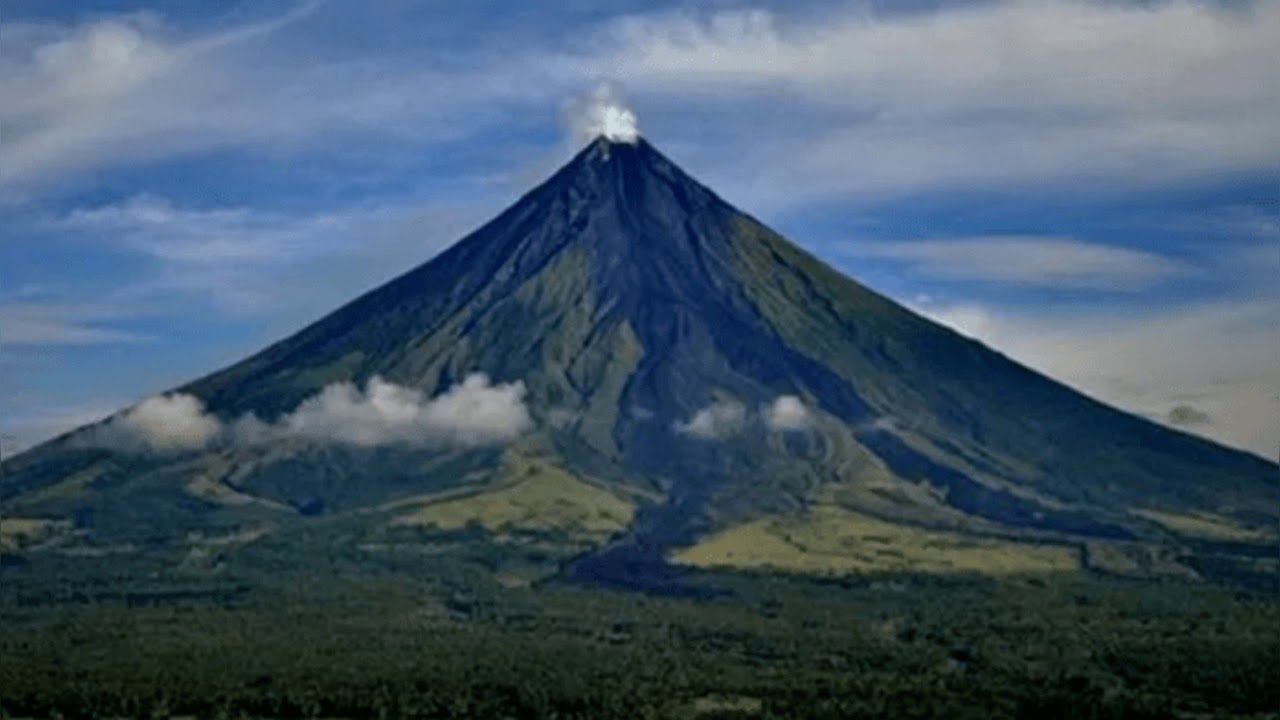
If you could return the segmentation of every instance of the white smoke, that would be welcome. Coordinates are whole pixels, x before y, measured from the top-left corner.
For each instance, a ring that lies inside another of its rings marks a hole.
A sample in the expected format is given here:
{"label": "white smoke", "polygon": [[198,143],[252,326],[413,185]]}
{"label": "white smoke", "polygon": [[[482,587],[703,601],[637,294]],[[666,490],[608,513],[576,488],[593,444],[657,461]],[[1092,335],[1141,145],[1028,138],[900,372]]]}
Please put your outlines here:
{"label": "white smoke", "polygon": [[808,428],[813,420],[809,411],[800,398],[794,395],[781,395],[765,408],[763,414],[765,424],[770,430],[781,431],[800,431]]}
{"label": "white smoke", "polygon": [[302,402],[294,411],[269,424],[250,412],[227,424],[205,411],[204,403],[193,395],[179,394],[149,398],[97,430],[90,436],[90,444],[130,451],[173,452],[201,449],[213,443],[256,444],[293,437],[363,447],[399,444],[423,446],[473,446],[509,442],[530,429],[533,424],[524,400],[527,391],[523,381],[495,385],[483,373],[474,373],[444,393],[430,400],[419,391],[374,377],[361,389],[350,382],[334,383]]}
{"label": "white smoke", "polygon": [[222,431],[220,420],[205,411],[205,404],[198,398],[185,393],[150,397],[90,432],[87,443],[91,445],[116,447],[130,450],[162,453],[179,452],[203,448],[218,438]]}
{"label": "white smoke", "polygon": [[746,421],[746,408],[742,403],[731,400],[718,400],[699,410],[686,422],[677,421],[674,426],[675,432],[702,439],[722,439],[741,432]]}
{"label": "white smoke", "polygon": [[570,126],[578,143],[588,142],[602,136],[612,142],[634,144],[638,141],[639,133],[636,114],[626,106],[617,88],[609,83],[601,82],[586,96],[571,101],[566,107]]}

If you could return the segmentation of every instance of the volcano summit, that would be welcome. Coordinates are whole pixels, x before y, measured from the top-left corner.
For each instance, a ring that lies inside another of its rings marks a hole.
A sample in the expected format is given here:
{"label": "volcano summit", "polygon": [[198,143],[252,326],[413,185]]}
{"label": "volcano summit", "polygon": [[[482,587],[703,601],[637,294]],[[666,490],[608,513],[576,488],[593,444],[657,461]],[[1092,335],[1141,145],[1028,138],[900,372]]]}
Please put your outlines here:
{"label": "volcano summit", "polygon": [[410,541],[443,553],[484,543],[509,567],[534,578],[561,575],[644,587],[683,565],[824,574],[904,572],[996,574],[1070,571],[1203,577],[1229,561],[1249,568],[1274,540],[1280,504],[1276,465],[1105,406],[918,315],[840,274],[698,184],[645,140],[614,142],[602,137],[514,205],[437,257],[258,354],[100,423],[68,434],[7,461],[1,491],[8,526],[4,550],[38,568],[43,558],[75,552],[149,553],[198,570],[192,547],[217,539],[221,566],[254,562],[255,552],[301,553],[321,542],[357,546],[371,555]]}

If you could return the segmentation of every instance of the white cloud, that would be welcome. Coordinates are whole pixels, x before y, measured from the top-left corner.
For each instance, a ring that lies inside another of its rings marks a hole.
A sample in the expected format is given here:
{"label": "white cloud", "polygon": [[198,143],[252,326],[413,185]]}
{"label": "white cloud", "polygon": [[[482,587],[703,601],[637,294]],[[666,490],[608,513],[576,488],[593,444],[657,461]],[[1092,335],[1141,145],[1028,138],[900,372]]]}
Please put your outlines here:
{"label": "white cloud", "polygon": [[279,261],[304,251],[308,239],[336,224],[344,224],[343,230],[353,231],[347,217],[330,214],[321,214],[300,218],[290,218],[267,211],[257,211],[244,207],[225,207],[209,209],[188,209],[176,207],[166,199],[148,195],[140,195],[119,203],[74,210],[55,224],[61,227],[83,231],[159,259],[180,263],[211,264]]}
{"label": "white cloud", "polygon": [[938,321],[979,340],[1021,362],[1108,403],[1168,424],[1174,408],[1190,403],[1213,419],[1212,423],[1182,427],[1232,446],[1247,449],[1273,459],[1280,437],[1280,347],[1280,301],[1271,298],[1167,306],[1151,311],[1124,313],[1103,307],[1065,308],[1035,313],[977,303],[950,305],[935,303],[915,308]]}
{"label": "white cloud", "polygon": [[148,339],[145,335],[108,326],[111,321],[136,316],[137,310],[102,304],[74,304],[50,302],[0,303],[0,345],[69,346],[80,346],[142,342]]}
{"label": "white cloud", "polygon": [[746,421],[746,408],[742,403],[731,400],[718,400],[699,410],[687,421],[677,421],[674,426],[675,432],[702,439],[722,439],[738,433],[743,429]]}
{"label": "white cloud", "polygon": [[812,415],[799,397],[792,395],[782,395],[777,398],[765,408],[764,419],[767,427],[772,430],[781,431],[797,431],[807,429],[812,422]]}
{"label": "white cloud", "polygon": [[254,445],[276,441],[287,437],[287,433],[283,432],[281,428],[272,425],[259,418],[256,413],[248,412],[237,418],[232,422],[223,426],[224,436],[232,445]]}
{"label": "white cloud", "polygon": [[[136,14],[102,19],[71,27],[63,26],[13,24],[5,30],[0,47],[0,120],[9,128],[0,142],[0,186],[35,177],[55,168],[83,166],[107,155],[135,150],[148,154],[143,141],[148,132],[168,130],[162,117],[173,119],[198,108],[168,107],[159,96],[167,91],[179,107],[197,91],[182,81],[199,77],[210,52],[218,43],[199,42],[184,44],[171,38],[159,16]],[[155,144],[162,147],[176,141],[157,134]],[[186,116],[183,123],[191,130],[194,118]]]}
{"label": "white cloud", "polygon": [[[1280,2],[1266,0],[1231,9],[1200,2],[1120,3],[1052,1],[945,4],[934,10],[881,15],[859,6],[799,19],[760,10],[638,16],[616,23],[582,67],[603,67],[645,101],[700,106],[729,153],[752,152],[733,183],[754,188],[784,188],[788,196],[874,195],[943,187],[967,187],[1091,180],[1090,187],[1178,183],[1230,171],[1268,171],[1280,164],[1280,87],[1269,69],[1280,65]],[[769,123],[768,108],[785,106],[786,116]],[[744,112],[747,102],[767,112]],[[749,142],[765,133],[768,143]],[[751,152],[755,143],[770,149]]]}
{"label": "white cloud", "polygon": [[485,374],[475,372],[445,392],[429,400],[418,390],[372,377],[363,390],[351,383],[334,383],[301,403],[294,411],[269,424],[250,412],[227,424],[205,410],[203,400],[184,393],[151,397],[90,432],[82,442],[126,451],[174,452],[200,449],[215,443],[255,444],[293,438],[365,447],[389,445],[446,446],[467,447],[508,442],[530,430],[533,424],[524,401],[526,390],[523,382],[493,384]]}
{"label": "white cloud", "polygon": [[556,407],[551,409],[547,412],[546,421],[552,427],[559,430],[564,430],[570,428],[574,424],[580,421],[582,417],[581,411],[563,407]]}
{"label": "white cloud", "polygon": [[636,115],[625,103],[618,88],[611,84],[602,82],[597,84],[589,95],[574,100],[567,105],[566,110],[575,139],[581,144],[602,136],[611,141],[633,144],[638,140],[639,133]]}
{"label": "white cloud", "polygon": [[138,450],[163,453],[196,450],[207,446],[222,434],[222,424],[217,418],[206,412],[203,400],[187,394],[172,394],[150,397],[101,426],[92,429],[86,442],[129,450]]}
{"label": "white cloud", "polygon": [[7,410],[0,422],[0,436],[12,438],[14,448],[6,447],[6,451],[21,451],[37,443],[87,425],[99,422],[114,413],[124,403],[111,400],[99,400],[70,404],[58,404],[27,396],[18,395],[1,398]]}
{"label": "white cloud", "polygon": [[981,281],[1024,285],[1128,291],[1143,290],[1155,284],[1191,274],[1194,269],[1187,263],[1150,252],[1098,244],[1071,238],[1028,236],[994,236],[984,237],[886,242],[878,241],[850,242],[837,248],[836,253],[855,257],[885,259],[905,264],[913,271],[928,277],[951,280]]}
{"label": "white cloud", "polygon": [[[347,142],[330,145],[322,151],[337,154],[353,145],[353,139],[390,141],[393,145],[456,137],[493,122],[494,114],[474,111],[486,104],[536,95],[545,103],[549,93],[541,82],[517,82],[513,72],[491,72],[489,67],[457,67],[457,55],[380,55],[374,60],[353,61],[285,30],[310,18],[320,4],[310,2],[278,17],[205,33],[185,33],[154,13],[101,16],[75,24],[34,23],[12,20],[0,27],[0,166],[0,189],[14,193],[81,176],[88,169],[128,165],[225,149],[267,148],[273,156],[308,148],[318,137],[345,134]],[[456,122],[465,113],[469,123]]]}
{"label": "white cloud", "polygon": [[363,391],[348,382],[331,385],[305,402],[275,425],[280,431],[288,435],[360,446],[372,446],[388,444],[453,445],[469,446],[504,442],[514,439],[531,428],[532,422],[524,400],[526,389],[523,382],[493,385],[485,374],[474,373],[441,395],[429,400],[417,390],[372,377]]}
{"label": "white cloud", "polygon": [[[174,295],[198,295],[222,310],[242,314],[268,311],[280,315],[293,298],[308,303],[312,314],[426,260],[431,254],[447,246],[481,217],[480,206],[404,202],[323,210],[309,213],[288,213],[246,206],[183,207],[163,197],[141,194],[116,203],[78,208],[42,222],[47,228],[62,231],[81,242],[98,247],[109,245],[156,262],[155,272],[150,279],[138,279],[117,295],[153,303],[156,296],[171,300]],[[331,291],[327,297],[316,293],[317,284]]]}
{"label": "white cloud", "polygon": [[882,416],[862,423],[853,429],[857,432],[867,432],[871,433],[888,432],[895,432],[902,428],[902,424],[896,418],[889,416]]}
{"label": "white cloud", "polygon": [[421,394],[411,389],[373,378],[363,391],[350,382],[328,385],[317,395],[306,400],[292,413],[282,419],[281,425],[286,434],[363,446],[413,441],[424,434],[420,427],[419,417],[424,400]]}
{"label": "white cloud", "polygon": [[1280,263],[1280,219],[1280,215],[1273,207],[1267,209],[1247,205],[1243,206],[1228,206],[1209,213],[1199,212],[1180,215],[1175,214],[1170,217],[1171,224],[1180,227],[1189,227],[1209,234],[1252,239],[1265,242],[1254,247],[1257,252],[1266,256],[1272,264]]}
{"label": "white cloud", "polygon": [[[555,48],[535,45],[473,46],[469,52],[392,49],[353,61],[306,35],[310,6],[273,20],[202,34],[185,34],[153,15],[105,16],[74,25],[8,22],[0,33],[0,185],[23,185],[94,168],[231,148],[336,152],[350,142],[316,145],[318,138],[379,139],[396,148],[460,137],[502,123],[519,123],[605,76],[617,79],[657,114],[672,146],[683,143],[732,190],[758,188],[792,204],[819,196],[867,196],[942,187],[1048,183],[1088,179],[1093,187],[1176,183],[1239,170],[1269,171],[1280,163],[1280,91],[1268,71],[1280,63],[1280,1],[1268,0],[1229,9],[1210,3],[1176,1],[1142,4],[1050,0],[1033,2],[943,4],[938,9],[883,13],[856,6],[796,15],[758,10],[728,10],[699,15],[664,12],[626,17],[575,29],[576,41]],[[629,137],[634,119],[621,105],[605,102],[582,107],[614,108],[583,125]],[[333,5],[321,13],[332,21],[348,10]]]}
{"label": "white cloud", "polygon": [[433,399],[422,408],[423,423],[432,435],[452,444],[470,445],[494,443],[512,440],[532,427],[532,422],[524,402],[527,391],[523,381],[503,384],[492,384],[487,376],[481,373],[473,373],[443,394]]}

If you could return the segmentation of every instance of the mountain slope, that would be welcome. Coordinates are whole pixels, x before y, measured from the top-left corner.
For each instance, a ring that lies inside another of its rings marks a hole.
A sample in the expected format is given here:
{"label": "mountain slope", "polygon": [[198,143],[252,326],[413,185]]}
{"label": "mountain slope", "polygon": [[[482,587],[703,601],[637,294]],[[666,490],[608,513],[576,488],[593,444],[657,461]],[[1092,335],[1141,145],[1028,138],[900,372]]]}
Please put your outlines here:
{"label": "mountain slope", "polygon": [[[888,300],[842,275],[718,198],[643,141],[617,144],[600,139],[507,210],[439,256],[247,360],[182,387],[228,426],[248,413],[275,423],[337,382],[363,386],[376,376],[429,397],[445,394],[471,372],[525,385],[534,428],[508,444],[337,443],[309,437],[279,437],[268,443],[221,442],[180,454],[139,454],[85,441],[95,427],[57,439],[8,462],[1,492],[11,512],[27,518],[79,519],[66,543],[165,542],[199,530],[356,518],[370,536],[390,532],[444,502],[496,537],[522,530],[556,531],[551,541],[578,552],[605,544],[600,528],[619,528],[610,547],[574,565],[586,577],[658,572],[664,557],[754,522],[888,524],[903,528],[894,543],[926,542],[933,535],[1073,547],[1106,542],[1123,548],[1173,545],[1184,553],[1223,551],[1186,518],[1221,524],[1265,544],[1280,512],[1277,466],[1102,405]],[[763,421],[772,402],[793,395],[807,411],[804,422],[782,428]],[[864,568],[843,558],[825,564],[801,547],[805,562],[779,560],[781,567]],[[550,513],[532,494],[547,493],[574,510]],[[730,553],[691,553],[709,564],[736,564]]]}

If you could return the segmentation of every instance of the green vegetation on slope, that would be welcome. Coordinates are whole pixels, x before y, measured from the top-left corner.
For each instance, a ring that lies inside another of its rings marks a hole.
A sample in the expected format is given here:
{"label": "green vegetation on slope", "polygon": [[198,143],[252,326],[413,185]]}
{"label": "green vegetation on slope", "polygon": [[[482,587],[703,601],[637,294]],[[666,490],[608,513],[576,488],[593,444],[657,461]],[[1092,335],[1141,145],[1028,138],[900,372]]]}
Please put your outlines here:
{"label": "green vegetation on slope", "polygon": [[1176,533],[1189,536],[1196,536],[1214,540],[1263,543],[1276,541],[1276,529],[1247,528],[1227,518],[1209,513],[1197,512],[1179,513],[1139,508],[1131,511],[1131,513],[1155,522]]}
{"label": "green vegetation on slope", "polygon": [[496,487],[429,504],[414,513],[402,516],[395,521],[396,525],[424,526],[447,530],[455,530],[476,524],[494,533],[505,533],[520,529],[555,530],[598,543],[629,525],[634,513],[634,505],[610,492],[574,476],[545,459],[509,452],[504,463],[503,473]]}
{"label": "green vegetation on slope", "polygon": [[[743,292],[783,343],[837,373],[880,415],[901,427],[894,431],[918,452],[941,458],[942,463],[981,480],[984,474],[1009,480],[1061,502],[1126,509],[1157,498],[1196,511],[1251,515],[1260,522],[1280,521],[1280,494],[1274,465],[1105,406],[1018,364],[970,339],[915,314],[846,277],[754,220],[738,215],[732,219],[734,262]],[[984,466],[986,472],[972,473],[974,465]]]}
{"label": "green vegetation on slope", "polygon": [[65,520],[9,516],[0,516],[0,550],[15,550],[42,542],[67,533],[71,530],[71,523]]}
{"label": "green vegetation on slope", "polygon": [[818,505],[802,516],[769,517],[738,524],[717,532],[690,547],[679,550],[673,557],[674,562],[696,566],[778,571],[824,575],[842,575],[852,573],[894,573],[911,572],[952,574],[1003,575],[1076,571],[1080,569],[1079,551],[1074,547],[978,538],[953,532],[932,531],[897,523],[890,523],[830,505]]}

